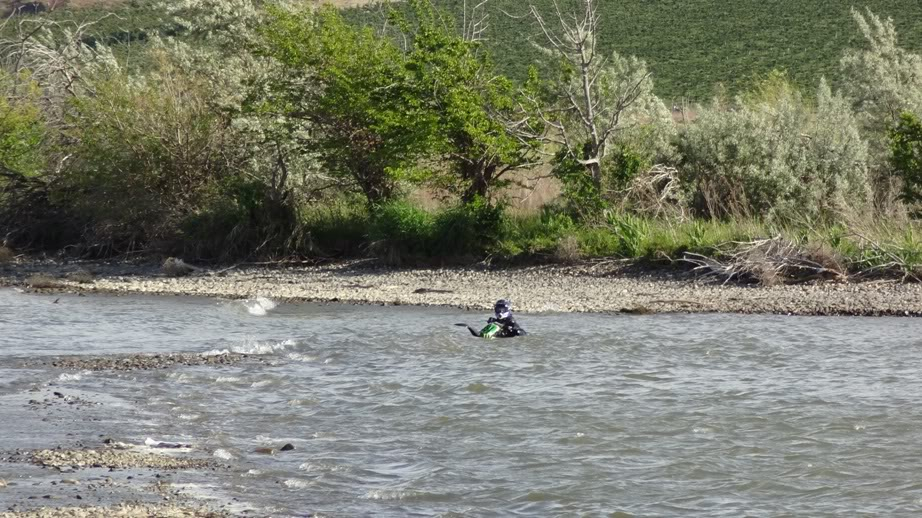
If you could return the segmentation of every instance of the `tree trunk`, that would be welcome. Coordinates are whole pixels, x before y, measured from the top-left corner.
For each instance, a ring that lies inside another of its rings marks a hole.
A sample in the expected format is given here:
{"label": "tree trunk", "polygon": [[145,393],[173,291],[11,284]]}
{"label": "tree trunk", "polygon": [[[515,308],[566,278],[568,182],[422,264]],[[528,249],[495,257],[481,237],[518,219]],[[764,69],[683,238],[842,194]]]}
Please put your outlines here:
{"label": "tree trunk", "polygon": [[466,204],[472,202],[478,197],[486,199],[488,195],[496,173],[497,165],[493,163],[488,163],[484,160],[480,160],[474,163],[467,163],[462,168],[462,176],[470,181],[469,185],[462,196],[462,202]]}

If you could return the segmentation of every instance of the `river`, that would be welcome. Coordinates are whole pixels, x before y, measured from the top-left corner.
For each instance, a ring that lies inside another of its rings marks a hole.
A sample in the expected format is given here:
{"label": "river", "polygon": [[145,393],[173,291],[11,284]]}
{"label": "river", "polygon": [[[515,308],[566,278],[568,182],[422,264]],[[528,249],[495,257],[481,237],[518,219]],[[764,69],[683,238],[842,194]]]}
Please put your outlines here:
{"label": "river", "polygon": [[[919,515],[922,503],[922,319],[696,315],[521,314],[518,319],[531,335],[520,339],[483,342],[453,323],[481,323],[488,315],[441,308],[281,304],[176,297],[35,295],[0,289],[0,450],[25,449],[98,442],[103,435],[141,444],[146,438],[193,443],[197,450],[226,464],[227,468],[175,480],[190,493],[256,515],[301,516],[315,511],[335,516],[741,516]],[[259,355],[263,362],[126,372],[64,371],[39,364],[59,356],[184,352],[217,353],[225,350]],[[52,389],[93,403],[43,412],[22,404],[28,393]],[[0,479],[16,480],[21,469],[40,482],[46,471],[0,462]],[[24,500],[25,493],[0,489],[0,511]],[[257,453],[258,448],[289,443],[296,449],[271,455]]]}

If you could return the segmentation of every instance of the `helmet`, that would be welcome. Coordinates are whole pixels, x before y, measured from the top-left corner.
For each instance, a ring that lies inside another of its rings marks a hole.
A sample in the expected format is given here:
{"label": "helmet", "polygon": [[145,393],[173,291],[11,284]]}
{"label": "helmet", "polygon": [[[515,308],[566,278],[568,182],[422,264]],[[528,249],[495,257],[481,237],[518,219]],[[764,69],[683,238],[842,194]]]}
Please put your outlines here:
{"label": "helmet", "polygon": [[505,319],[511,317],[511,305],[508,301],[504,299],[500,299],[495,303],[494,307],[494,311],[496,318],[501,319]]}

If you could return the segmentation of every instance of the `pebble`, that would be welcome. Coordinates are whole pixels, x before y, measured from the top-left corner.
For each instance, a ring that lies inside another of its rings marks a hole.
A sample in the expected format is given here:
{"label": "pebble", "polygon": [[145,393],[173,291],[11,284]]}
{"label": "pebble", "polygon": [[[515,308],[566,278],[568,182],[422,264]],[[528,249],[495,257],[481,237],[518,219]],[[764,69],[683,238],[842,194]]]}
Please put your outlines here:
{"label": "pebble", "polygon": [[[176,353],[172,354],[156,354],[116,355],[100,357],[81,357],[63,358],[52,361],[50,365],[56,368],[78,370],[103,371],[107,370],[118,371],[129,371],[163,369],[182,366],[223,366],[232,365],[250,359],[254,361],[263,361],[248,355],[233,353],[210,355],[205,355],[193,353]],[[57,392],[54,394],[60,398],[66,397]]]}
{"label": "pebble", "polygon": [[211,467],[212,461],[205,459],[182,458],[150,453],[146,454],[109,449],[75,451],[77,450],[46,450],[32,451],[27,458],[32,462],[44,467],[68,469],[74,466],[81,468],[87,467],[117,469],[134,468],[169,469],[199,469]]}

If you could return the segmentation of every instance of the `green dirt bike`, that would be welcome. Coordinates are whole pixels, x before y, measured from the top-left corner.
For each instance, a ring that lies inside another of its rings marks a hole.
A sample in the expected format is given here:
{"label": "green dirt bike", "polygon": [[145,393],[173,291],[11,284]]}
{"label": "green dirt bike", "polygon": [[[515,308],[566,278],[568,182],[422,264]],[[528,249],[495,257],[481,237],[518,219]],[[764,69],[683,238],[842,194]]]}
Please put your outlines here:
{"label": "green dirt bike", "polygon": [[481,338],[490,339],[498,338],[502,330],[502,326],[496,323],[491,322],[478,332],[473,328],[466,324],[461,323],[455,325],[466,327],[473,336]]}

